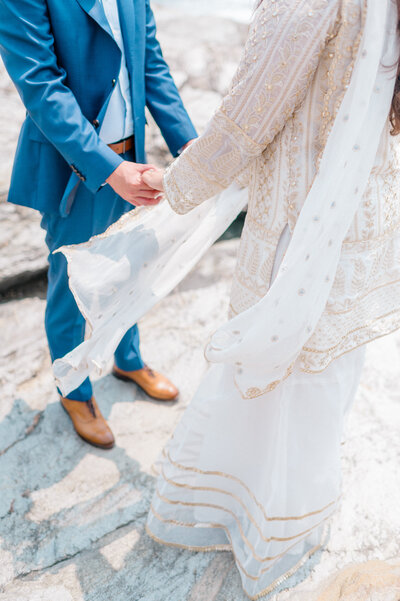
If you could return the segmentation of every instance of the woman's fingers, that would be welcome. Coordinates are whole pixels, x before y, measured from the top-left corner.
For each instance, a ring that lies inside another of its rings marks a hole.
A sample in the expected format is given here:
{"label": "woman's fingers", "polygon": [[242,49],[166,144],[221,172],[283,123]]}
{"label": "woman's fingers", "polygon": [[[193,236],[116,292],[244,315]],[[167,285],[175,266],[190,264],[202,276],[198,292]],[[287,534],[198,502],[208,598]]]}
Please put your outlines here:
{"label": "woman's fingers", "polygon": [[142,181],[150,187],[156,190],[162,191],[164,190],[163,181],[164,171],[159,169],[155,170],[151,169],[153,170],[149,170],[142,174]]}

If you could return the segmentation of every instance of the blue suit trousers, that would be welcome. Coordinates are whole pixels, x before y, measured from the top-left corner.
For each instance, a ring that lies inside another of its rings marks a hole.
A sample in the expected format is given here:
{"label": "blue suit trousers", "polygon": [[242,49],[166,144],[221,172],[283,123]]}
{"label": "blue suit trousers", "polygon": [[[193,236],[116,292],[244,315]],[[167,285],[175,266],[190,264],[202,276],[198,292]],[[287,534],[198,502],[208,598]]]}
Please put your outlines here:
{"label": "blue suit trousers", "polygon": [[[46,231],[46,242],[50,252],[49,261],[47,301],[45,317],[45,325],[52,361],[62,357],[83,342],[85,333],[85,321],[68,286],[67,263],[62,253],[52,254],[53,251],[64,245],[86,242],[92,236],[102,233],[125,213],[132,209],[132,206],[120,197],[107,184],[94,194],[90,192],[86,186],[80,184],[70,214],[66,217],[61,217],[59,213],[42,213],[41,227]],[[140,352],[139,328],[135,324],[125,335],[115,353],[115,361],[119,368],[128,371],[141,369],[144,365]],[[92,397],[92,385],[88,378],[80,387],[68,395],[71,400],[86,401]],[[126,160],[133,160],[132,153],[127,153],[121,157]]]}

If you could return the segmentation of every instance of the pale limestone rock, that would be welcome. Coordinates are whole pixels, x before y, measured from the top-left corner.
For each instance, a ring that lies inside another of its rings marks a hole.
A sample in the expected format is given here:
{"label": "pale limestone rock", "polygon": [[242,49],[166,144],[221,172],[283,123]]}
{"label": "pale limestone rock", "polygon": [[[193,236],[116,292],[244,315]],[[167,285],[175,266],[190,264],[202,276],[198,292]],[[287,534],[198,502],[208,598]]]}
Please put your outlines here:
{"label": "pale limestone rock", "polygon": [[[187,109],[199,133],[203,132],[223,96],[227,91],[241,55],[247,32],[247,25],[221,18],[179,16],[168,9],[157,6],[156,13],[158,25],[158,35],[166,58],[171,67],[172,73],[180,90]],[[159,131],[153,120],[149,117],[148,143],[149,161],[158,165],[165,165],[170,161],[171,157]]]}
{"label": "pale limestone rock", "polygon": [[217,92],[210,90],[206,91],[191,87],[186,87],[182,92],[182,97],[186,105],[189,107],[200,134],[204,131],[205,127],[220,104],[221,96]]}
{"label": "pale limestone rock", "polygon": [[188,601],[209,601],[215,598],[232,568],[232,559],[228,553],[220,553],[215,555],[199,579],[192,588]]}
{"label": "pale limestone rock", "polygon": [[0,566],[0,590],[3,585],[9,582],[13,579],[15,574],[14,569],[13,552],[2,549],[2,539],[0,536],[0,559],[1,557]]}
{"label": "pale limestone rock", "polygon": [[19,130],[25,115],[25,110],[21,102],[14,86],[10,80],[0,59],[0,107],[2,107],[0,113],[0,196],[6,193],[8,188],[9,179],[12,167],[13,157],[16,147]]}
{"label": "pale limestone rock", "polygon": [[374,560],[357,564],[350,564],[330,577],[313,590],[307,590],[291,594],[288,601],[398,601],[400,592],[400,562],[388,562]]}
{"label": "pale limestone rock", "polygon": [[74,600],[70,592],[62,586],[51,586],[44,589],[30,586],[25,588],[25,590],[19,590],[15,593],[0,595],[0,599],[4,599],[4,601],[44,601],[53,601],[57,598],[57,601],[74,601]]}
{"label": "pale limestone rock", "polygon": [[140,538],[140,533],[134,529],[132,531],[117,539],[101,548],[100,552],[106,559],[116,572],[123,569],[126,558],[129,552],[131,552]]}
{"label": "pale limestone rock", "polygon": [[[0,347],[0,384],[1,392],[0,415],[0,455],[18,440],[23,440],[28,432],[35,429],[39,422],[43,411],[49,401],[55,398],[54,381],[50,368],[51,365],[44,330],[44,301],[37,298],[27,299],[0,304],[0,330],[2,343]],[[29,391],[27,395],[23,394],[25,390]],[[0,494],[0,507],[2,499]]]}
{"label": "pale limestone rock", "polygon": [[14,285],[28,280],[40,273],[44,273],[47,268],[47,256],[48,252],[45,246],[45,233],[40,227],[40,213],[31,209],[0,201],[0,292]]}
{"label": "pale limestone rock", "polygon": [[[195,88],[217,91],[221,95],[225,94],[242,52],[248,29],[247,25],[219,17],[199,16],[194,17],[180,16],[166,8],[157,7],[156,14],[158,25],[158,36],[173,74],[177,71],[184,71],[188,76],[188,85]],[[221,77],[221,73],[229,71],[230,73],[229,79]]]}
{"label": "pale limestone rock", "polygon": [[70,563],[67,567],[62,567],[55,573],[43,573],[35,580],[17,581],[10,586],[6,587],[3,593],[0,592],[0,601],[85,601],[85,597],[82,590],[78,577],[76,566]]}
{"label": "pale limestone rock", "polygon": [[104,494],[118,483],[120,475],[118,469],[113,462],[105,458],[97,457],[89,452],[65,478],[49,487],[34,492],[30,495],[33,505],[26,518],[38,523],[51,518],[55,514],[75,506],[76,504],[88,502],[99,496]]}

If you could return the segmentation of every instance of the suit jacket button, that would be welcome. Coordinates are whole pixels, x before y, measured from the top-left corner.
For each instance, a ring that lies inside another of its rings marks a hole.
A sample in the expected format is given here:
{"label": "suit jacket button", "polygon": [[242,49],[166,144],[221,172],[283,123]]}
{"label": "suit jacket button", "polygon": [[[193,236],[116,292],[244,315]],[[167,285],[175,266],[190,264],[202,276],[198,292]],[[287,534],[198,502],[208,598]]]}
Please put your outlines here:
{"label": "suit jacket button", "polygon": [[113,88],[116,84],[116,79],[112,79],[112,83],[111,81]]}
{"label": "suit jacket button", "polygon": [[100,123],[98,119],[94,119],[92,123],[95,128],[98,128],[100,124]]}

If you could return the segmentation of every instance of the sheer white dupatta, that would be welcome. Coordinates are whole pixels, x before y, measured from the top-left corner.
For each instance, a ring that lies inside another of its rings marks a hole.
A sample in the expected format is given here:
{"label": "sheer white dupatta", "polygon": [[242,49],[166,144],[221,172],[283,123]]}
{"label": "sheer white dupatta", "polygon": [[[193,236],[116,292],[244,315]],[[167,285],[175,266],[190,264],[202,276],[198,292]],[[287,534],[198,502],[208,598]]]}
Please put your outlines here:
{"label": "sheer white dupatta", "polygon": [[[326,304],[338,264],[342,243],[359,204],[374,162],[382,132],[389,112],[395,79],[398,53],[396,4],[391,0],[366,0],[368,4],[364,33],[352,77],[323,154],[318,174],[304,204],[283,263],[269,293],[256,305],[228,322],[216,332],[206,350],[208,361],[235,367],[235,380],[243,398],[254,398],[273,388],[287,375],[305,343],[315,328]],[[61,248],[69,263],[70,287],[89,326],[87,341],[53,365],[59,389],[66,395],[75,388],[94,370],[102,372],[126,330],[177,284],[243,208],[247,201],[247,193],[232,187],[216,198],[207,201],[186,215],[175,215],[166,202],[153,209],[138,210],[124,217],[105,234],[79,246]]]}
{"label": "sheer white dupatta", "polygon": [[240,189],[234,185],[219,196],[212,198],[184,216],[177,215],[166,201],[153,208],[139,208],[125,215],[104,233],[83,244],[63,247],[57,250],[66,256],[68,262],[69,284],[78,305],[87,322],[87,339],[78,347],[61,359],[55,361],[53,367],[58,387],[65,396],[80,385],[91,372],[102,374],[125,332],[182,280],[210,246],[218,239],[247,204],[247,190]]}

